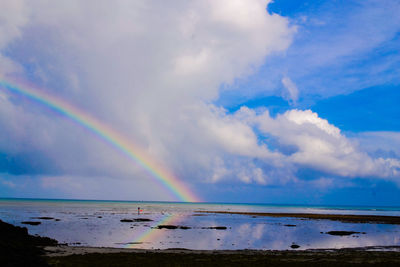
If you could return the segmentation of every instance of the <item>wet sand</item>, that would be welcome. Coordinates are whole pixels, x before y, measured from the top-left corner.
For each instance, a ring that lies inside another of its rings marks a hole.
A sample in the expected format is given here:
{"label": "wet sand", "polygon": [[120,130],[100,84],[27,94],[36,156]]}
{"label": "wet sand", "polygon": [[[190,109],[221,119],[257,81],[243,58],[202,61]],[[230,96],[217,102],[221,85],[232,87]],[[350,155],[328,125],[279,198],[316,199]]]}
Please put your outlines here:
{"label": "wet sand", "polygon": [[270,213],[248,212],[244,212],[222,211],[195,211],[201,213],[227,214],[234,214],[254,216],[279,217],[303,218],[306,219],[315,219],[313,220],[323,219],[343,222],[360,223],[365,223],[388,224],[393,224],[400,225],[400,216],[392,216],[370,215],[359,215],[337,214],[326,214],[292,213]]}
{"label": "wet sand", "polygon": [[[375,247],[344,249],[325,250],[288,251],[254,250],[197,250],[179,249],[153,250],[131,249],[105,248],[81,247],[71,247],[62,246],[58,247],[46,247],[46,260],[52,266],[192,266],[301,266],[400,266],[400,247],[392,247],[393,251],[373,251],[381,248]],[[385,247],[386,250],[391,248]]]}

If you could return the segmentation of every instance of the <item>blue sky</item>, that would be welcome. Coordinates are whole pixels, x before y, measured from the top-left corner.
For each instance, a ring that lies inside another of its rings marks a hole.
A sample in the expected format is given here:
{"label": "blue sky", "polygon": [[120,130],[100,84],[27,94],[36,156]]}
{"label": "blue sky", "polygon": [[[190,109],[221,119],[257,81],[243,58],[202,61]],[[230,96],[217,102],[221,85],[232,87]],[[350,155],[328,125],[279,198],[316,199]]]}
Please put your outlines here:
{"label": "blue sky", "polygon": [[[93,7],[93,3],[66,3],[61,6],[43,2],[38,6],[23,0],[6,2],[7,11],[0,11],[5,23],[0,26],[0,78],[10,81],[25,80],[84,110],[141,145],[150,156],[163,163],[205,201],[351,205],[400,205],[400,18],[400,3],[396,1],[273,1],[192,1],[187,3],[173,2],[168,5],[160,5],[149,1],[145,6],[117,1],[112,12],[106,3]],[[2,90],[0,96],[0,196],[17,197],[173,200],[165,189],[156,185],[145,171],[63,117],[41,106],[9,94]]]}
{"label": "blue sky", "polygon": [[[352,1],[276,1],[269,6],[269,11],[288,17],[298,28],[293,42],[284,55],[274,55],[256,74],[234,85],[234,90],[228,87],[218,101],[234,112],[244,105],[253,108],[267,106],[272,114],[282,113],[292,108],[310,109],[339,128],[348,136],[353,136],[359,133],[373,131],[379,132],[383,131],[396,132],[400,130],[399,120],[400,116],[400,66],[399,49],[400,45],[399,20],[395,13],[399,11],[398,7],[391,9],[396,2]],[[326,192],[306,193],[308,189],[270,189],[272,196],[269,201],[283,197],[283,202],[305,202],[309,203],[320,202],[334,204],[338,203],[347,204],[356,203],[367,205],[378,203],[389,205],[400,202],[398,187],[393,183],[373,180],[353,179],[354,184],[349,187],[331,189]],[[279,79],[283,74],[292,77],[301,93],[298,102],[294,104],[287,101],[282,93]],[[299,192],[300,198],[289,196],[294,192]],[[307,170],[305,176],[313,176],[313,171]],[[392,156],[398,158],[398,152],[391,150]],[[265,85],[271,83],[275,84],[265,89]],[[377,147],[378,152],[384,152]]]}

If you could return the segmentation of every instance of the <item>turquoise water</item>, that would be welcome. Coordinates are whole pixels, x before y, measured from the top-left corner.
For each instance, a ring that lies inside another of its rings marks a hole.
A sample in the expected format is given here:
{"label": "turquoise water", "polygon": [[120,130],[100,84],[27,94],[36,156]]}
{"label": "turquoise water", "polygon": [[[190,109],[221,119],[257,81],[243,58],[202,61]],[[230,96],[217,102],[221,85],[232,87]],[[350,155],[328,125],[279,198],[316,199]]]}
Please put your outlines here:
{"label": "turquoise water", "polygon": [[132,201],[110,200],[92,200],[70,199],[42,199],[8,198],[0,198],[0,203],[22,203],[26,204],[31,203],[47,203],[51,204],[60,203],[80,203],[84,205],[97,204],[107,204],[130,205],[138,205],[142,203],[146,204],[163,205],[177,205],[180,207],[189,207],[198,208],[207,207],[214,208],[227,207],[230,209],[234,209],[238,211],[255,211],[266,212],[279,209],[281,213],[289,210],[293,210],[297,212],[300,210],[305,210],[312,211],[316,213],[337,213],[350,212],[360,214],[393,215],[400,216],[400,207],[394,206],[344,206],[322,205],[278,204],[250,203],[229,203],[209,202],[199,203],[177,202],[149,201]]}
{"label": "turquoise water", "polygon": [[[347,223],[325,220],[308,220],[291,218],[253,217],[255,216],[228,214],[206,214],[198,212],[203,210],[225,211],[317,213],[387,215],[400,216],[400,207],[360,207],[281,205],[259,204],[203,203],[155,202],[123,201],[71,200],[26,199],[0,199],[0,219],[13,224],[27,227],[31,234],[37,234],[54,238],[60,242],[72,245],[112,247],[157,248],[224,249],[268,249],[287,250],[294,243],[300,245],[300,249],[319,248],[333,248],[379,246],[400,246],[400,225]],[[333,236],[325,233],[330,231],[352,231],[361,233],[346,236]],[[176,229],[157,229],[157,226],[166,224],[184,227]],[[23,221],[37,221],[42,223],[36,226],[22,224]],[[140,222],[120,222],[125,219],[132,220],[139,218],[149,220]],[[227,227],[223,230],[211,229],[217,226]],[[138,216],[138,206],[143,211]],[[52,217],[47,220],[39,217]]]}

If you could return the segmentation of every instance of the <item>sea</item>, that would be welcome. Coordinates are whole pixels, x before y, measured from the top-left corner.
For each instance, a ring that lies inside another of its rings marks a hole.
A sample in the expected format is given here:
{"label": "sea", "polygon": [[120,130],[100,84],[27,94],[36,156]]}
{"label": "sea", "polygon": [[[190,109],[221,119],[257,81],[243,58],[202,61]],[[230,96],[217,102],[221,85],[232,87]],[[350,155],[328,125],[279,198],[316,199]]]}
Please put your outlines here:
{"label": "sea", "polygon": [[[209,203],[119,201],[40,199],[0,199],[0,220],[19,226],[27,227],[30,234],[50,237],[70,246],[110,247],[119,248],[155,249],[177,248],[203,250],[233,250],[246,249],[269,250],[358,248],[363,247],[382,250],[398,250],[400,246],[400,225],[369,223],[352,223],[336,221],[281,217],[270,217],[233,214],[203,213],[208,211],[295,213],[358,214],[400,216],[400,207],[313,206],[299,205]],[[328,234],[332,231],[349,231],[354,233],[342,236]]]}

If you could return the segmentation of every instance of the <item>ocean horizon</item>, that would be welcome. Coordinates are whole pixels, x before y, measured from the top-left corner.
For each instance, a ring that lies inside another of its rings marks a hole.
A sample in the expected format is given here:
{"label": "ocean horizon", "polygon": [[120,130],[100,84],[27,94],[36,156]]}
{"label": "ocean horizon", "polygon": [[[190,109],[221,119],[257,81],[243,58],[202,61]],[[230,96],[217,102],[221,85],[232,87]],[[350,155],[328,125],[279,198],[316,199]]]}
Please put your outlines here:
{"label": "ocean horizon", "polygon": [[39,201],[47,202],[45,201],[66,202],[99,202],[122,203],[163,203],[186,204],[192,204],[227,205],[257,206],[274,207],[304,207],[320,209],[337,210],[363,210],[380,211],[378,210],[387,211],[400,211],[400,206],[372,205],[350,205],[318,204],[313,204],[283,203],[260,203],[256,202],[252,203],[244,202],[209,202],[205,201],[199,202],[175,201],[143,200],[129,200],[107,199],[97,199],[63,198],[36,198],[4,197],[0,197],[0,201]]}

